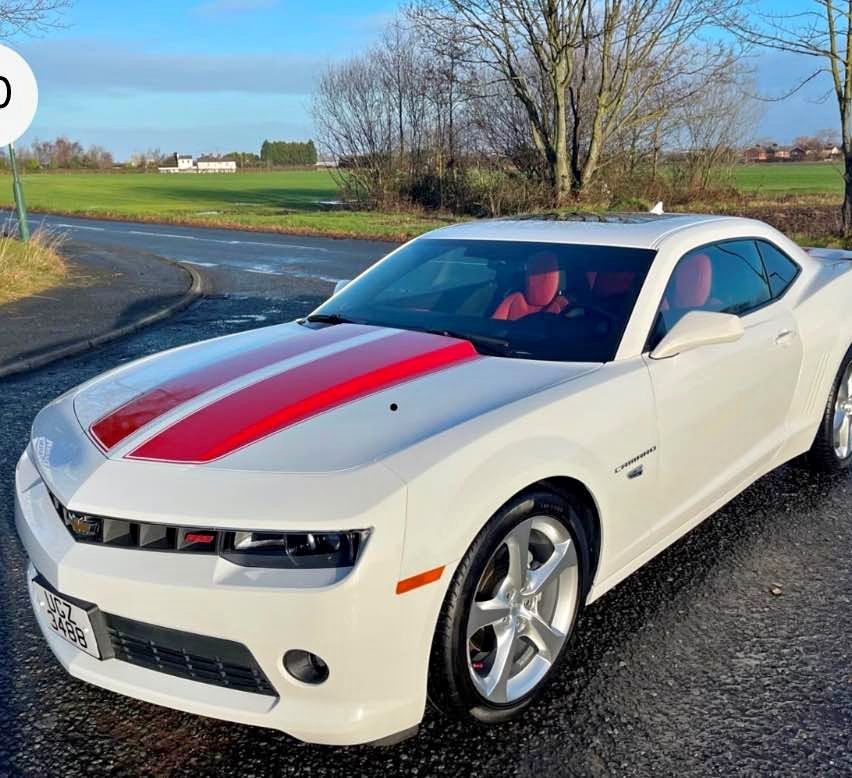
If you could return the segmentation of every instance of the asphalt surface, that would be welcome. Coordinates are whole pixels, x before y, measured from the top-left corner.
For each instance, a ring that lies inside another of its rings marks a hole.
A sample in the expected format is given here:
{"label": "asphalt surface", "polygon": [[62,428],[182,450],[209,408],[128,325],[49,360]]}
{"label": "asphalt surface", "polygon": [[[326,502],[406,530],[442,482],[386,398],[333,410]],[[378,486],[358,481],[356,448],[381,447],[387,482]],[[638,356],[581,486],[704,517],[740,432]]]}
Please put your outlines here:
{"label": "asphalt surface", "polygon": [[[178,713],[99,690],[65,675],[36,631],[24,584],[25,558],[13,528],[13,468],[37,409],[61,392],[116,364],[174,345],[299,316],[320,302],[330,285],[307,259],[308,276],[274,275],[269,289],[248,294],[240,268],[219,269],[219,291],[230,285],[241,294],[208,298],[169,321],[100,350],[0,382],[0,774],[301,775],[852,775],[852,577],[849,560],[852,549],[852,476],[825,479],[791,465],[769,475],[591,607],[582,615],[569,659],[538,705],[518,721],[489,730],[451,721],[429,709],[418,737],[391,748],[325,748],[302,744],[282,734]],[[362,247],[357,256],[334,258],[340,273],[353,274],[379,247]]]}
{"label": "asphalt surface", "polygon": [[[216,288],[227,293],[256,294],[264,297],[286,295],[294,283],[303,288],[327,291],[339,280],[348,280],[399,244],[385,242],[333,239],[241,231],[39,215],[31,217],[34,225],[65,233],[72,239],[96,246],[118,246],[151,253],[196,266],[204,271]],[[0,220],[7,215],[0,211]]]}
{"label": "asphalt surface", "polygon": [[193,278],[184,267],[133,249],[70,243],[64,246],[63,252],[69,263],[68,284],[3,306],[0,316],[0,372],[5,367],[20,360],[31,361],[56,350],[67,348],[137,322],[181,301],[190,289]]}

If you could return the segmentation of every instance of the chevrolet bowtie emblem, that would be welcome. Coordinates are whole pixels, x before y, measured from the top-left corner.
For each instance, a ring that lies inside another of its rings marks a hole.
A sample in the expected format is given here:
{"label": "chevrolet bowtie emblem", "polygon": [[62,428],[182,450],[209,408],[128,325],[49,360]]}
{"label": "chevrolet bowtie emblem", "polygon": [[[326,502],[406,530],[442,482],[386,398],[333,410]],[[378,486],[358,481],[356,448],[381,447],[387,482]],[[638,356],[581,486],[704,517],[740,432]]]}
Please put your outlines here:
{"label": "chevrolet bowtie emblem", "polygon": [[66,523],[74,534],[76,536],[85,538],[97,535],[100,527],[100,520],[81,514],[73,514],[69,512]]}

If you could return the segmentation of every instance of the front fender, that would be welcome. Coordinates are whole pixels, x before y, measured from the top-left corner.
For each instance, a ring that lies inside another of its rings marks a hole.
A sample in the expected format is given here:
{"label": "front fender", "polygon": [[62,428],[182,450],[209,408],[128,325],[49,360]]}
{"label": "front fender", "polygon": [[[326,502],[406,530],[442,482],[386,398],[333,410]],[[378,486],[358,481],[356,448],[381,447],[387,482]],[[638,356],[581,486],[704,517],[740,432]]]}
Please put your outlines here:
{"label": "front fender", "polygon": [[[490,517],[509,499],[533,483],[565,475],[583,483],[594,498],[600,518],[602,541],[598,577],[608,574],[606,562],[636,539],[636,521],[648,515],[648,501],[655,499],[657,431],[654,404],[648,374],[641,360],[608,364],[604,369],[522,401],[515,406],[487,413],[421,443],[384,462],[408,484],[407,520],[400,579],[458,561]],[[649,452],[643,462],[647,476],[632,481],[619,466],[642,452]]]}

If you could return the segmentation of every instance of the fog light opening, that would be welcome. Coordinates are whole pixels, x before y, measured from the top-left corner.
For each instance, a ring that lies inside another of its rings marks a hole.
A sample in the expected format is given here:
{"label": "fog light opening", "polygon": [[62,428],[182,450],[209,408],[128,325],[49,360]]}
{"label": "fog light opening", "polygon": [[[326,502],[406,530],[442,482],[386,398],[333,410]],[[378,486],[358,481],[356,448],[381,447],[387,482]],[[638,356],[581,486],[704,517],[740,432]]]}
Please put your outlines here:
{"label": "fog light opening", "polygon": [[297,680],[304,683],[316,685],[323,683],[329,677],[329,669],[326,663],[318,656],[310,652],[302,650],[288,650],[284,656],[284,666],[288,673]]}

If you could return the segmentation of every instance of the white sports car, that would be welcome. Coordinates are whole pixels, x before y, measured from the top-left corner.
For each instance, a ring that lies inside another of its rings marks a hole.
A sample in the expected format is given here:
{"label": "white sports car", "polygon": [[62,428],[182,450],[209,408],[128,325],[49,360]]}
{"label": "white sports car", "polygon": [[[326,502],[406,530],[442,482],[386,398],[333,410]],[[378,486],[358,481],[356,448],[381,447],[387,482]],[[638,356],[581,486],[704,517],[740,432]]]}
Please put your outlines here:
{"label": "white sports car", "polygon": [[334,744],[393,741],[417,730],[428,698],[445,711],[481,722],[502,722],[532,703],[565,655],[578,613],[769,470],[803,453],[814,467],[837,472],[852,461],[852,263],[842,251],[805,251],[762,222],[726,217],[640,214],[603,217],[534,217],[461,224],[429,233],[392,253],[303,320],[186,346],[122,366],[58,398],[39,414],[16,472],[16,526],[31,561],[28,583],[38,625],[60,662],[73,676],[132,697],[217,718],[278,729],[306,741]]}

